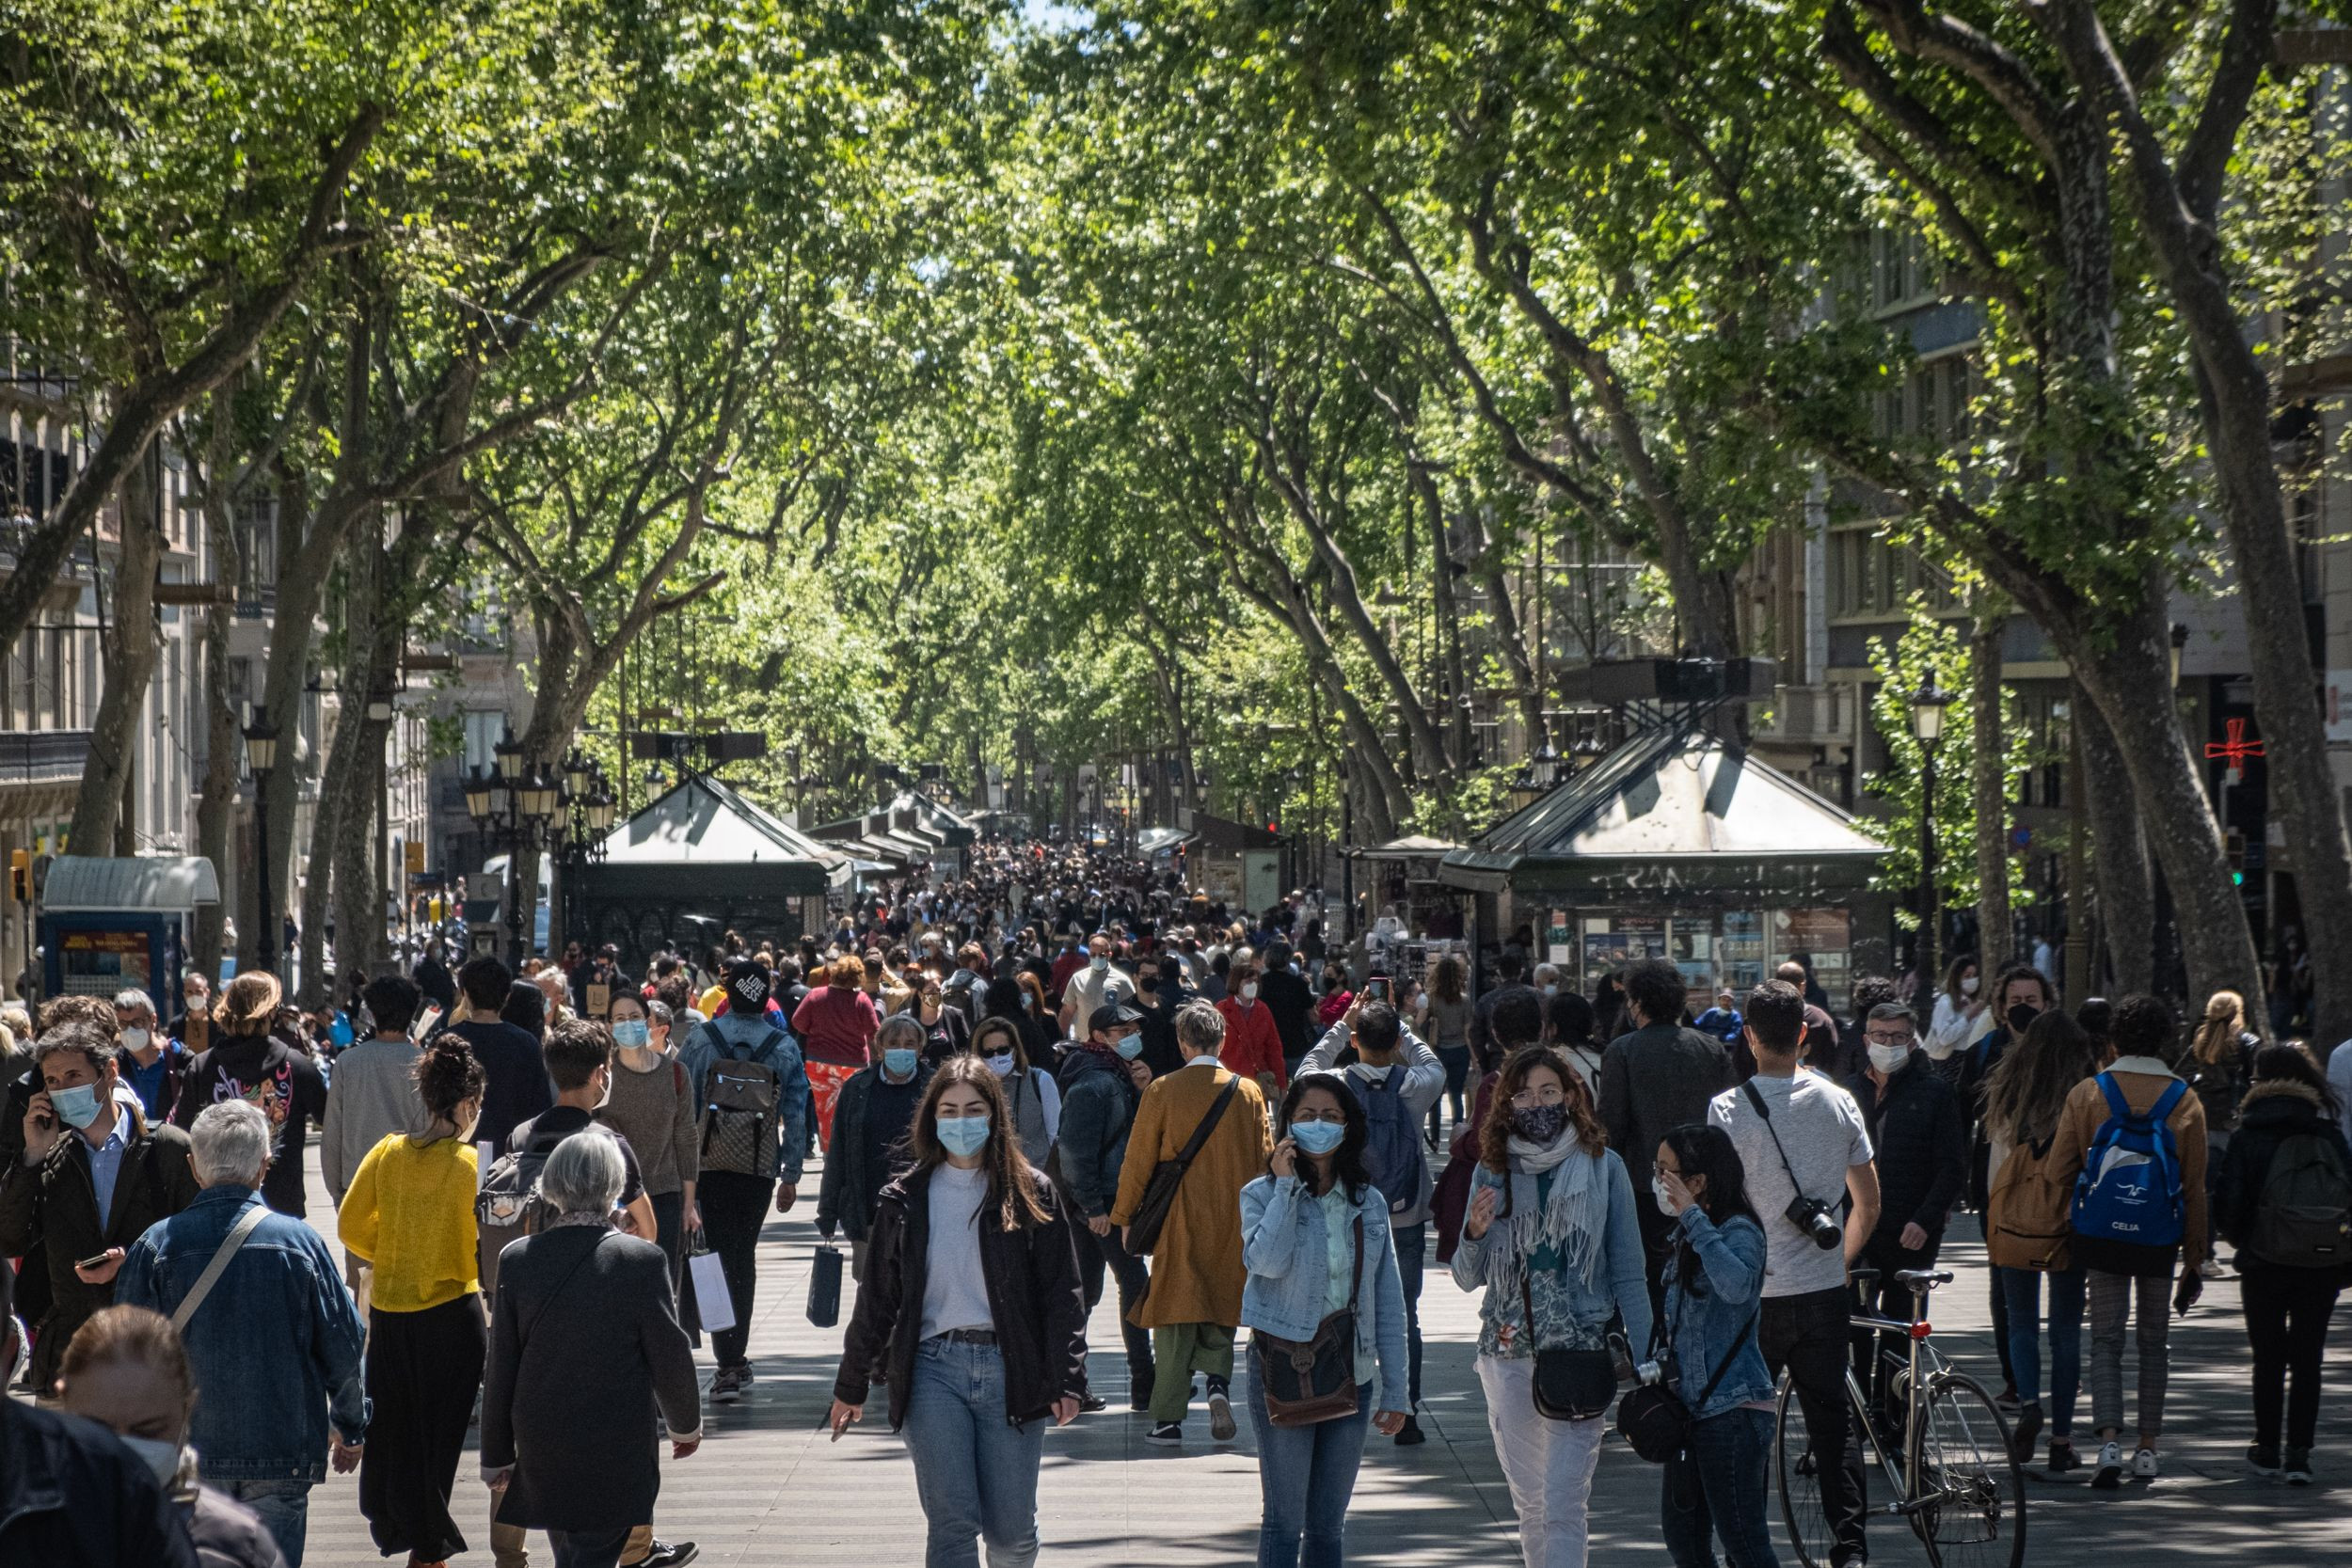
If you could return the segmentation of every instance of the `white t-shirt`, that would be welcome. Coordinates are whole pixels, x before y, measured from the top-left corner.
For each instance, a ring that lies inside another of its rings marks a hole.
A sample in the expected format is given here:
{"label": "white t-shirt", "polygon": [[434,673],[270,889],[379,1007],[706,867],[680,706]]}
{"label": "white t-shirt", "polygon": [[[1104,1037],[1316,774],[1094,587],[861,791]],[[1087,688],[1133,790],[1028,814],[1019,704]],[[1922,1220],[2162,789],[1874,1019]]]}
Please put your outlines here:
{"label": "white t-shirt", "polygon": [[928,1194],[930,1229],[920,1336],[926,1339],[957,1328],[992,1328],[993,1324],[979,1252],[977,1220],[987,1186],[986,1167],[963,1170],[944,1163],[933,1169]]}
{"label": "white t-shirt", "polygon": [[1853,1098],[1821,1073],[1802,1069],[1790,1079],[1758,1075],[1751,1081],[1770,1113],[1770,1128],[1759,1118],[1744,1086],[1722,1092],[1709,1103],[1708,1121],[1727,1130],[1742,1163],[1748,1197],[1762,1223],[1768,1241],[1765,1298],[1797,1295],[1843,1287],[1846,1278],[1843,1247],[1821,1249],[1785,1214],[1798,1189],[1790,1180],[1791,1170],[1806,1196],[1825,1202],[1844,1220],[1848,1167],[1870,1163],[1873,1154],[1863,1116]]}

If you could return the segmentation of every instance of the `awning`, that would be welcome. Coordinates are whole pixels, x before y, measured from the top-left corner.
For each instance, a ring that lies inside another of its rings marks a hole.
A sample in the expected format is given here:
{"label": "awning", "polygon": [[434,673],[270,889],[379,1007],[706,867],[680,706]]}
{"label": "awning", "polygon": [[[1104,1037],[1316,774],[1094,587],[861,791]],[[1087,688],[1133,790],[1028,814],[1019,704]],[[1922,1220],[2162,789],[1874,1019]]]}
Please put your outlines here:
{"label": "awning", "polygon": [[1457,843],[1423,835],[1409,835],[1378,845],[1348,851],[1357,860],[1406,860],[1441,857],[1464,847]]}
{"label": "awning", "polygon": [[1503,820],[1475,844],[1445,854],[1440,876],[1452,886],[1491,891],[1523,879],[1627,890],[1673,884],[1689,887],[1718,879],[1803,879],[1828,885],[1862,887],[1887,850],[1840,808],[1739,748],[1702,732],[1661,729],[1637,735],[1574,778]]}
{"label": "awning", "polygon": [[1199,836],[1195,833],[1177,827],[1154,827],[1144,830],[1136,835],[1136,848],[1147,857],[1169,852],[1179,846],[1192,842]]}
{"label": "awning", "polygon": [[204,857],[95,857],[61,856],[50,861],[41,893],[40,905],[47,912],[153,911],[183,911],[220,902],[218,879],[211,861]]}

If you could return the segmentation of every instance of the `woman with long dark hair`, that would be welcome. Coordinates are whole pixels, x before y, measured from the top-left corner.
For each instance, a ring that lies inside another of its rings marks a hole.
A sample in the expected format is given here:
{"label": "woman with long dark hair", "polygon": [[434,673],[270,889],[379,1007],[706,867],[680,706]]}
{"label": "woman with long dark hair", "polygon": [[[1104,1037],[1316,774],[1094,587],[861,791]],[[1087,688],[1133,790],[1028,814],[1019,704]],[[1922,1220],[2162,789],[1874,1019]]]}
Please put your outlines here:
{"label": "woman with long dark hair", "polygon": [[1995,1285],[2004,1294],[2010,1366],[2021,1402],[2011,1439],[2020,1464],[2029,1455],[2046,1420],[2041,1396],[2042,1280],[2047,1275],[2050,1390],[2048,1469],[2056,1475],[2074,1468],[2078,1462],[2070,1435],[2081,1377],[2081,1338],[2086,1295],[2086,1272],[2072,1258],[2069,1214],[2073,1183],[2057,1180],[2056,1169],[2065,1157],[2055,1137],[2064,1104],[2075,1086],[2100,1070],[2099,1049],[2078,1022],[2054,1009],[2039,1015],[1995,1066],[1986,1082],[1983,1127],[1988,1145],[1988,1200],[1983,1229]]}
{"label": "woman with long dark hair", "polygon": [[422,1132],[389,1133],[362,1159],[339,1212],[339,1238],[373,1270],[364,1383],[373,1412],[360,1466],[359,1503],[379,1551],[389,1556],[405,1551],[412,1564],[438,1563],[468,1550],[465,1537],[449,1513],[449,1501],[486,1357],[486,1328],[477,1275],[478,1153],[469,1138],[479,1120],[485,1077],[483,1068],[463,1037],[448,1032],[433,1039],[418,1061],[415,1074],[427,1124]]}
{"label": "woman with long dark hair", "polygon": [[1712,1568],[1711,1534],[1721,1541],[1727,1568],[1776,1568],[1766,1521],[1767,1459],[1773,1433],[1772,1383],[1756,1335],[1767,1252],[1765,1233],[1745,1191],[1744,1169],[1727,1131],[1710,1124],[1688,1123],[1670,1130],[1656,1151],[1651,1180],[1654,1202],[1679,1221],[1665,1275],[1663,1342],[1672,1383],[1692,1417],[1687,1447],[1663,1466],[1661,1524],[1677,1568]]}
{"label": "woman with long dark hair", "polygon": [[1000,1082],[980,1059],[960,1055],[932,1074],[909,1132],[914,1165],[884,1189],[876,1211],[865,1278],[847,1334],[829,1421],[836,1438],[862,1416],[876,1370],[887,1372],[890,1424],[906,1436],[929,1528],[927,1568],[962,1568],[978,1563],[977,1540],[986,1540],[991,1564],[1027,1565],[1037,1557],[1036,1491],[1045,1419],[1062,1425],[1075,1418],[1086,1393],[1085,1305],[1072,1228],[1046,1178],[1020,1154]]}
{"label": "woman with long dark hair", "polygon": [[[1408,1411],[1405,1305],[1385,1195],[1372,1181],[1364,1163],[1368,1121],[1358,1097],[1340,1074],[1314,1071],[1294,1080],[1281,1103],[1267,1173],[1242,1189],[1240,1199],[1246,1275],[1240,1321],[1252,1331],[1247,1399],[1259,1449],[1263,1511],[1257,1560],[1260,1568],[1334,1568],[1344,1560],[1344,1521],[1369,1424],[1390,1436],[1403,1429]],[[1278,1424],[1267,1400],[1317,1392],[1284,1375],[1295,1348],[1315,1342],[1327,1323],[1345,1340],[1340,1362],[1357,1392],[1354,1410],[1308,1424]]]}
{"label": "woman with long dark hair", "polygon": [[2284,1201],[2296,1189],[2326,1189],[2330,1153],[2337,1171],[2352,1171],[2352,1151],[2339,1124],[2340,1106],[2317,1065],[2300,1046],[2279,1043],[2257,1052],[2216,1191],[2217,1227],[2233,1245],[2252,1356],[2255,1439],[2247,1459],[2257,1476],[2310,1485],[2325,1346],[2333,1311],[2347,1275],[2342,1245],[2341,1218]]}
{"label": "woman with long dark hair", "polygon": [[1606,1421],[1552,1419],[1535,1408],[1534,1374],[1537,1350],[1605,1351],[1613,1310],[1621,1319],[1628,1345],[1647,1344],[1653,1320],[1632,1186],[1622,1160],[1608,1148],[1590,1090],[1560,1052],[1538,1045],[1517,1050],[1504,1064],[1484,1125],[1470,1209],[1450,1267],[1460,1289],[1484,1291],[1476,1363],[1486,1400],[1489,1424],[1517,1512],[1526,1568],[1581,1568],[1586,1559],[1589,1493]]}

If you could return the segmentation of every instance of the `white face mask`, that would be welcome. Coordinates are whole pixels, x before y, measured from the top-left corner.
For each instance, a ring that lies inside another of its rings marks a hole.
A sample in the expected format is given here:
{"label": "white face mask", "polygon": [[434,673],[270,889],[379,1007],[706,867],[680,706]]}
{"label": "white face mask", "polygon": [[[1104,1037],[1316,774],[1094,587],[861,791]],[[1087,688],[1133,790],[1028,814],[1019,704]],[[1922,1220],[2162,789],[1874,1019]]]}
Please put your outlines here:
{"label": "white face mask", "polygon": [[149,1045],[151,1034],[147,1028],[135,1026],[121,1029],[119,1033],[120,1045],[124,1050],[134,1053],[143,1052]]}
{"label": "white face mask", "polygon": [[1975,975],[1971,975],[1962,980],[1961,987],[1962,992],[1965,995],[1973,996],[1979,991],[1980,982],[1979,977]]}
{"label": "white face mask", "polygon": [[170,1488],[180,1467],[182,1449],[180,1444],[167,1440],[125,1434],[119,1439],[139,1457],[166,1488]]}
{"label": "white face mask", "polygon": [[1653,1176],[1652,1188],[1655,1201],[1660,1212],[1671,1217],[1677,1217],[1681,1211],[1673,1203],[1662,1178]]}
{"label": "white face mask", "polygon": [[1001,1079],[1007,1077],[1014,1068],[1015,1060],[1012,1052],[992,1054],[986,1058],[987,1063],[993,1072]]}
{"label": "white face mask", "polygon": [[1255,1001],[1259,993],[1259,986],[1257,982],[1252,981],[1243,985],[1240,994],[1244,1001]]}
{"label": "white face mask", "polygon": [[1872,1066],[1883,1074],[1891,1074],[1901,1069],[1908,1059],[1911,1048],[1907,1046],[1883,1045],[1872,1043],[1866,1048]]}

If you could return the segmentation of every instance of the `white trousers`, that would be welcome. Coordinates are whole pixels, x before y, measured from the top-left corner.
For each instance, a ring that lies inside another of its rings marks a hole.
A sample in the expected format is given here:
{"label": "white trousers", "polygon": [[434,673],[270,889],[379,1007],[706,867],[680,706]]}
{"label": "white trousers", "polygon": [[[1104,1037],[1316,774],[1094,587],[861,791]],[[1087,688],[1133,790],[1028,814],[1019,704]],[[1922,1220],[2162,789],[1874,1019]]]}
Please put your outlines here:
{"label": "white trousers", "polygon": [[1532,1359],[1506,1360],[1482,1354],[1475,1359],[1487,1406],[1488,1422],[1518,1520],[1525,1568],[1586,1568],[1590,1491],[1607,1422],[1603,1417],[1582,1421],[1558,1421],[1539,1415],[1534,1406]]}

